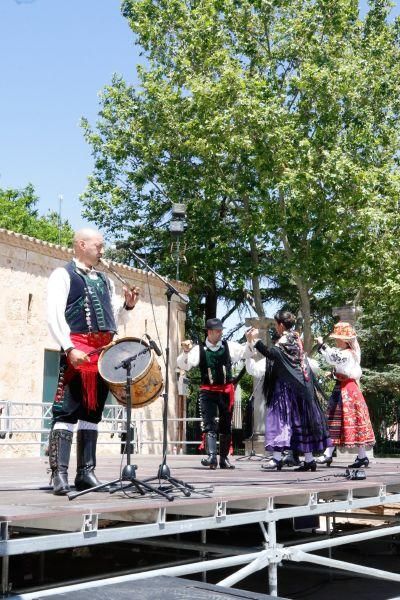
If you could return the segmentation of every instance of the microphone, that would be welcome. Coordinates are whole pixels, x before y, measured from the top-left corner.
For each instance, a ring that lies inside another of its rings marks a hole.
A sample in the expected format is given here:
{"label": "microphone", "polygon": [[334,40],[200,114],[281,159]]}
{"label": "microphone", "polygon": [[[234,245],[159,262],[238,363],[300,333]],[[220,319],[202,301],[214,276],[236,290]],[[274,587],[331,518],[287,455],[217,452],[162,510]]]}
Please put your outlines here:
{"label": "microphone", "polygon": [[157,356],[162,356],[162,353],[160,349],[154,340],[150,339],[149,342],[150,347],[154,350]]}
{"label": "microphone", "polygon": [[146,333],[144,334],[147,339],[148,339],[150,348],[154,350],[157,356],[162,356],[162,353],[159,347],[155,341],[151,338],[149,334]]}

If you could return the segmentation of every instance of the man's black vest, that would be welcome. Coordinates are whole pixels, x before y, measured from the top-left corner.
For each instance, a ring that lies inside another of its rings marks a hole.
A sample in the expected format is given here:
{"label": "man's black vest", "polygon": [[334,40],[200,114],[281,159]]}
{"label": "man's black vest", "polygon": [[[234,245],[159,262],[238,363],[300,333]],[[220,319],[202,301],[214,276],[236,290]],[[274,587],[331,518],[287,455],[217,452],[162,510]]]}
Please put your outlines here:
{"label": "man's black vest", "polygon": [[108,280],[103,273],[96,272],[97,278],[93,279],[77,267],[73,260],[65,266],[70,278],[70,288],[65,313],[66,320],[72,333],[84,333],[104,331],[116,332],[117,330],[111,302],[111,294]]}
{"label": "man's black vest", "polygon": [[201,384],[206,385],[223,385],[227,383],[231,383],[233,379],[232,374],[232,364],[228,344],[224,339],[220,349],[216,351],[212,351],[202,344],[199,345],[200,358],[199,365],[201,376]]}

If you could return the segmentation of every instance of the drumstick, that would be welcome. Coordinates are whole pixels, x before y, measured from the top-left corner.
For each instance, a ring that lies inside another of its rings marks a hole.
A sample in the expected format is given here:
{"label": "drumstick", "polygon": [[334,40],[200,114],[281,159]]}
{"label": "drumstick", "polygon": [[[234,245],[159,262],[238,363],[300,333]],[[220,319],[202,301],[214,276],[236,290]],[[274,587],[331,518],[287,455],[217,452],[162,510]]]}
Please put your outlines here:
{"label": "drumstick", "polygon": [[100,353],[105,349],[107,349],[112,346],[115,345],[116,342],[114,341],[107,344],[91,351],[86,354],[87,357],[89,357],[98,353]]}
{"label": "drumstick", "polygon": [[139,294],[140,289],[136,287],[135,286],[131,288],[128,282],[121,276],[119,274],[116,270],[111,267],[111,265],[101,258],[100,261],[121,283],[125,286],[132,291],[134,291]]}

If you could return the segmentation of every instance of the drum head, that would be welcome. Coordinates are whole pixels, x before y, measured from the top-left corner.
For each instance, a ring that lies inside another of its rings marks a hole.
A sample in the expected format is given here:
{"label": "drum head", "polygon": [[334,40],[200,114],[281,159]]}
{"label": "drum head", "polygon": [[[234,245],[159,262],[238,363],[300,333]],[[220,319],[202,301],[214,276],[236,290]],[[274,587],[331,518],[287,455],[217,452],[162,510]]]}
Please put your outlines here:
{"label": "drum head", "polygon": [[99,373],[107,382],[112,383],[121,384],[126,382],[126,370],[122,367],[116,369],[115,367],[128,357],[138,355],[131,363],[131,376],[133,381],[139,377],[146,369],[150,363],[152,358],[151,351],[147,343],[136,338],[126,338],[116,342],[117,343],[103,352],[99,360]]}

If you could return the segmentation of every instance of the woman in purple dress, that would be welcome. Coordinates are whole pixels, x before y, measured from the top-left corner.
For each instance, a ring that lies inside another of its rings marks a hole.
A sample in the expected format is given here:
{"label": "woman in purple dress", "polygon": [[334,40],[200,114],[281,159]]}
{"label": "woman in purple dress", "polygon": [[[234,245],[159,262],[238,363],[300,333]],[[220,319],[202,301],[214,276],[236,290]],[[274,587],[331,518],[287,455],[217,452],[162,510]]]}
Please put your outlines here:
{"label": "woman in purple dress", "polygon": [[[246,336],[252,356],[245,361],[248,373],[258,378],[265,374],[264,386],[267,408],[266,416],[265,449],[273,452],[273,458],[262,468],[282,470],[282,451],[290,449],[305,456],[304,464],[296,470],[303,471],[315,471],[317,465],[312,453],[321,453],[326,447],[331,446],[326,419],[317,394],[318,385],[303,350],[302,343],[298,333],[294,330],[295,316],[287,311],[278,311],[274,317],[276,330],[280,337],[275,346],[268,348],[258,337],[258,329],[249,329]],[[254,348],[266,358],[255,361]]]}

